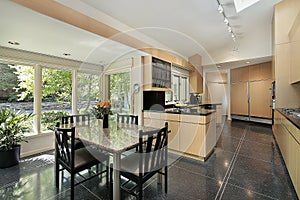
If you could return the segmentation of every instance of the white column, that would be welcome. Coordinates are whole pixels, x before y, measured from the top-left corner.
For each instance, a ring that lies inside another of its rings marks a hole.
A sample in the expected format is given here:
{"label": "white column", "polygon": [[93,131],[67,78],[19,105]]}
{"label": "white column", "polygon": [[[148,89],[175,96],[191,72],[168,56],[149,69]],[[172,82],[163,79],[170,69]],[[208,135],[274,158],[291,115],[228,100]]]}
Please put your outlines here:
{"label": "white column", "polygon": [[78,114],[77,104],[78,90],[78,73],[77,69],[73,69],[75,70],[72,70],[72,114]]}
{"label": "white column", "polygon": [[227,114],[228,112],[227,117],[228,115],[227,119],[230,120],[231,120],[231,94],[230,96],[231,92],[231,88],[230,75],[230,69],[228,69],[227,74],[227,82],[228,88],[227,92],[228,90],[227,97],[228,101],[227,101],[228,103],[228,105]]}
{"label": "white column", "polygon": [[35,113],[34,122],[34,131],[37,135],[38,134],[41,132],[41,127],[42,109],[42,104],[41,106],[42,100],[42,68],[40,65],[36,65],[34,68],[34,107],[34,115]]}

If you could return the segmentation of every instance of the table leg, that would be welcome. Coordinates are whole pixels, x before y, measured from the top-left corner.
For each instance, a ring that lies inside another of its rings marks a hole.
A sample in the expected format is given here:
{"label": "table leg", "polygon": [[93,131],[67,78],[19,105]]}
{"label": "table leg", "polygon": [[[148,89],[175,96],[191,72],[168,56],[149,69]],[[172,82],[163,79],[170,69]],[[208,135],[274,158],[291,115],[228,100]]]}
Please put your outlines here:
{"label": "table leg", "polygon": [[120,157],[120,153],[114,153],[113,158],[113,166],[114,164],[113,171],[114,169],[113,178],[113,200],[119,200],[121,199],[120,194],[120,159],[121,161]]}

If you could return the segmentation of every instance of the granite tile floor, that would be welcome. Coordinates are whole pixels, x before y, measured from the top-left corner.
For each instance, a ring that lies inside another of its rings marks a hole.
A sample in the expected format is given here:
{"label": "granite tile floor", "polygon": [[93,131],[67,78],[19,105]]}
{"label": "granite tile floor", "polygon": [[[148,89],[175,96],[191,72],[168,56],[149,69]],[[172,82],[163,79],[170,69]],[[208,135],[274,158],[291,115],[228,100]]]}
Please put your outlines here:
{"label": "granite tile floor", "polygon": [[[170,152],[169,181],[168,179],[169,186],[168,193],[164,194],[164,186],[157,184],[156,177],[152,178],[145,185],[145,189],[144,193],[145,199],[169,199],[173,200],[214,199],[231,199],[235,200],[242,199],[280,199],[287,200],[298,199],[292,185],[277,145],[273,137],[271,126],[239,121],[234,121],[230,122],[226,122],[222,128],[222,133],[214,152],[206,162],[203,162],[175,155]],[[54,183],[54,156],[53,152],[45,153],[22,159],[19,165],[6,169],[0,169],[0,200],[13,200],[17,199],[32,200],[48,200],[69,199],[70,192],[67,181],[60,190],[56,189]],[[109,192],[105,185],[105,179],[94,178],[86,183],[76,186],[75,195],[76,199],[86,199],[90,200],[97,199],[109,199]],[[122,199],[136,199],[126,194],[122,194]]]}

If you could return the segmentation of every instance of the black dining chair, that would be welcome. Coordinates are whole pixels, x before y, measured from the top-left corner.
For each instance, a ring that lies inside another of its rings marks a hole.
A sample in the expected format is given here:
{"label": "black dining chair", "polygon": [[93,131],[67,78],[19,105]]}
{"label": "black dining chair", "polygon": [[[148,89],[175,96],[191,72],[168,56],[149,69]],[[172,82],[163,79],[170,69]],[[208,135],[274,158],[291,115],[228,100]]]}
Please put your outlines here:
{"label": "black dining chair", "polygon": [[[138,117],[137,115],[127,114],[121,114],[117,113],[117,122],[120,123],[131,124],[138,125]],[[138,147],[136,147],[136,151],[138,151]]]}
{"label": "black dining chair", "polygon": [[[78,125],[88,125],[90,122],[90,114],[73,114],[75,115],[62,116],[61,120],[62,124],[71,124],[76,123]],[[75,149],[83,148],[84,146],[83,142],[78,138],[75,138]]]}
{"label": "black dining chair", "polygon": [[117,113],[117,122],[129,124],[133,124],[138,125],[138,116],[129,114],[121,114]]}
{"label": "black dining chair", "polygon": [[[102,179],[102,173],[106,173],[106,182],[108,187],[109,175],[109,156],[100,152],[96,149],[90,146],[86,148],[75,149],[75,127],[67,128],[58,128],[58,126],[55,130],[55,176],[56,188],[59,188],[59,172],[62,171],[67,170],[70,174],[71,199],[74,200],[74,188],[75,186],[93,178],[100,175]],[[106,163],[106,168],[103,170],[99,170],[98,164]],[[83,180],[75,183],[75,175],[79,175]],[[95,166],[98,168],[95,173],[90,169]],[[83,174],[83,173],[86,169],[89,173]]]}
{"label": "black dining chair", "polygon": [[89,122],[91,117],[90,118],[90,114],[73,114],[75,115],[63,116],[62,119],[62,124],[78,123],[87,123]]}
{"label": "black dining chair", "polygon": [[[139,139],[138,152],[129,155],[121,159],[120,175],[129,180],[121,184],[121,189],[134,196],[139,199],[143,199],[143,184],[148,180],[155,174],[160,174],[164,175],[165,193],[167,193],[168,185],[168,168],[167,164],[168,156],[168,123],[166,122],[164,127],[161,129],[150,131],[139,131]],[[112,176],[112,169],[110,169],[110,193],[112,197],[112,187],[113,183]],[[125,185],[130,185],[132,182],[136,184],[132,187],[129,188]]]}

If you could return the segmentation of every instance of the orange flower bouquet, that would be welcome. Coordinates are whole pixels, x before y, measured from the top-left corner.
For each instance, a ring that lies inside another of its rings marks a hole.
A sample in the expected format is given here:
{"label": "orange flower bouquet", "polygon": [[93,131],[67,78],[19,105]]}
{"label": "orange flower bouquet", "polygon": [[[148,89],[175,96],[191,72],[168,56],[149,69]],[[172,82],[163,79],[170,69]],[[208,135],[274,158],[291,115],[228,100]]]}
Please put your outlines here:
{"label": "orange flower bouquet", "polygon": [[96,102],[96,106],[93,107],[91,111],[93,115],[94,114],[97,119],[103,119],[104,114],[110,114],[111,116],[112,112],[111,110],[112,102],[110,101],[105,100],[105,101],[101,102],[103,101]]}

